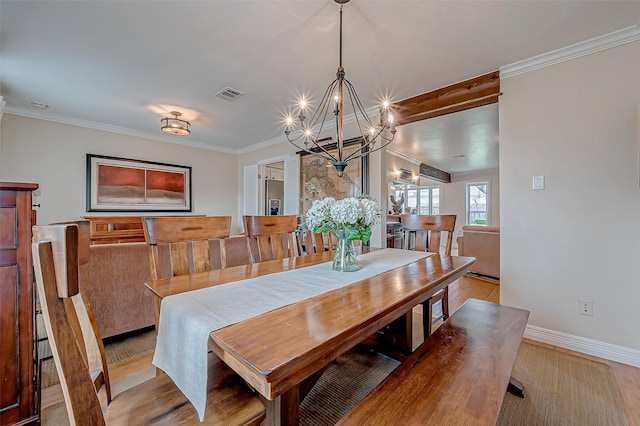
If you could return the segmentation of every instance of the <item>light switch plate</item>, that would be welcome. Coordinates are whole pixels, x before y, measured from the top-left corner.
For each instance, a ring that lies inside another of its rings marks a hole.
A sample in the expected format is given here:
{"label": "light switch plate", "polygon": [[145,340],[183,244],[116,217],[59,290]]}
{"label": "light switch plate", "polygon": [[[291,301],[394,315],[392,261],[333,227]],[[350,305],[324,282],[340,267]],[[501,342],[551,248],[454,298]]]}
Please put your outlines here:
{"label": "light switch plate", "polygon": [[535,190],[544,190],[545,186],[545,182],[543,174],[539,176],[533,176],[533,180],[532,189]]}

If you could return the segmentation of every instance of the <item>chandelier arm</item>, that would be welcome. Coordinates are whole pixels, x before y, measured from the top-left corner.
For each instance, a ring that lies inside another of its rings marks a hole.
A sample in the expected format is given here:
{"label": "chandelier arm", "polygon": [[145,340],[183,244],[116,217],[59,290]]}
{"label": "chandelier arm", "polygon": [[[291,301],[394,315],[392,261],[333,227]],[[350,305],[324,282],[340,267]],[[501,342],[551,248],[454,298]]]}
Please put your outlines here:
{"label": "chandelier arm", "polygon": [[[368,147],[371,146],[375,143],[375,139],[371,140],[367,140],[367,139],[363,137],[362,139],[366,141],[366,143],[362,144],[359,149],[350,154],[344,161],[346,162],[354,160],[365,156],[371,153],[372,152],[376,152],[373,150],[369,150]],[[363,150],[368,149],[365,151]]]}
{"label": "chandelier arm", "polygon": [[[374,126],[370,118],[367,114],[365,109],[361,102],[357,93],[354,87],[349,81],[345,79],[350,95],[350,99],[352,99],[352,104],[354,107],[354,113],[357,119],[357,114],[355,105],[367,123],[371,126]],[[355,103],[353,100],[355,98]]]}
{"label": "chandelier arm", "polygon": [[313,151],[308,148],[304,148],[298,145],[296,142],[289,139],[289,142],[301,151],[305,152],[309,154],[322,159],[326,161],[334,162],[338,161],[335,157],[326,150],[316,143],[314,143],[315,146],[323,150],[327,155],[324,155],[317,152]]}
{"label": "chandelier arm", "polygon": [[[315,126],[321,114],[320,115],[321,110],[328,108],[330,95],[335,87],[337,83],[338,79],[336,79],[330,83],[327,88],[322,98],[318,107],[314,113],[310,121],[310,126],[311,128]],[[325,116],[326,118],[326,111]]]}
{"label": "chandelier arm", "polygon": [[[367,145],[362,146],[360,150],[356,151],[349,156],[345,162],[356,160],[363,157],[367,156],[372,153],[376,152],[389,145],[392,141],[393,140],[386,140],[386,142],[380,146],[374,149],[364,152],[361,151],[362,148],[365,148]],[[355,155],[353,154],[359,154],[357,155],[353,156]]]}
{"label": "chandelier arm", "polygon": [[[333,159],[333,162],[341,161],[340,156],[337,158],[332,154],[323,146],[318,143],[318,139],[322,131],[324,124],[327,120],[326,118],[329,112],[329,108],[330,102],[329,104],[328,100],[324,106],[324,116],[322,121],[318,130],[317,136],[311,140],[312,146],[316,147],[325,153]],[[321,109],[319,108],[318,112]],[[337,151],[340,153],[340,150]]]}
{"label": "chandelier arm", "polygon": [[[360,134],[364,140],[368,140],[364,138],[365,131],[364,133],[362,127],[359,116],[357,115],[361,115],[363,120],[372,127],[373,126],[368,116],[364,111],[361,104],[359,106],[354,100],[354,96],[357,101],[358,99],[357,94],[355,90],[351,84],[347,80],[347,90],[353,109],[353,111]],[[349,155],[345,161],[348,161]],[[372,143],[375,141],[369,141]],[[358,108],[358,110],[355,109]]]}

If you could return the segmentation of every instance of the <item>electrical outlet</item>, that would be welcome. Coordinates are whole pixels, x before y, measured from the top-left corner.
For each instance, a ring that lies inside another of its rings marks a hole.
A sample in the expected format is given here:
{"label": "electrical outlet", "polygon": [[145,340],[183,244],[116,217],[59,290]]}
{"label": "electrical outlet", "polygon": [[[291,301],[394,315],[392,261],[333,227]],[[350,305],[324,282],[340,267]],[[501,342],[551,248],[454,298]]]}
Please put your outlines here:
{"label": "electrical outlet", "polygon": [[593,301],[590,299],[579,299],[579,314],[589,316],[593,316]]}

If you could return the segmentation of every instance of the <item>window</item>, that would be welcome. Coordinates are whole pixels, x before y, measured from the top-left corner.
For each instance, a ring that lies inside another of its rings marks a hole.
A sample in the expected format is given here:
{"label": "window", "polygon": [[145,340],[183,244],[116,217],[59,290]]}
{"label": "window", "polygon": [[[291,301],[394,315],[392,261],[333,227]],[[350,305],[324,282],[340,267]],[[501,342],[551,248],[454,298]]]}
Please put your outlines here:
{"label": "window", "polygon": [[489,225],[489,207],[488,182],[478,182],[476,183],[467,183],[466,187],[467,225]]}
{"label": "window", "polygon": [[403,208],[403,212],[425,215],[430,215],[439,214],[440,194],[440,187],[411,187],[393,191],[397,198],[404,194],[405,204]]}

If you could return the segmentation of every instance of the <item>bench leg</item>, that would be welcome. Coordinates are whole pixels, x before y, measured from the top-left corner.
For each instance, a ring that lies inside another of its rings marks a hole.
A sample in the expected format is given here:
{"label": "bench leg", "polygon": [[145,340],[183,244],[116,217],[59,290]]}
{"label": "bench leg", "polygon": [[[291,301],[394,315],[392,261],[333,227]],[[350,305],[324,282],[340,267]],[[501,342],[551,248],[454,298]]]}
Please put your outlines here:
{"label": "bench leg", "polygon": [[509,383],[507,389],[508,392],[512,393],[512,394],[521,398],[524,398],[525,394],[525,392],[524,385],[519,381],[513,377],[510,377]]}

